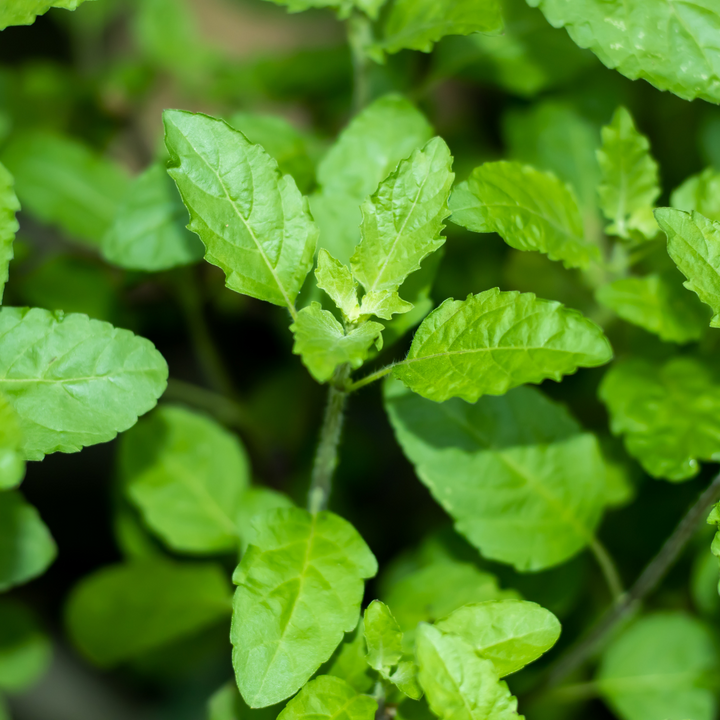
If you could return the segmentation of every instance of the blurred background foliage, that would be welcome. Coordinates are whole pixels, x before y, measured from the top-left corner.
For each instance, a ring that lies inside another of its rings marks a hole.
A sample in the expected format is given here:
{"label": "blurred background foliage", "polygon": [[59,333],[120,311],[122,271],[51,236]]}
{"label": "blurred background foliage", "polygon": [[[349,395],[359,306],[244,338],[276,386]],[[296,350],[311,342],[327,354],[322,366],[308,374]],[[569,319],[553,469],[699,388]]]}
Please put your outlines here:
{"label": "blurred background foliage", "polygon": [[[177,233],[184,233],[188,266],[165,271],[160,257],[156,273],[118,270],[100,256],[99,245],[131,199],[131,180],[163,157],[161,110],[175,107],[224,117],[269,151],[307,194],[317,189],[316,163],[353,113],[353,66],[343,25],[328,11],[292,15],[264,0],[99,0],[71,13],[54,9],[28,27],[9,27],[0,39],[0,159],[14,175],[23,210],[5,303],[87,313],[152,339],[170,364],[171,383],[165,398],[211,413],[239,435],[248,451],[253,480],[303,503],[325,396],[293,354],[284,311],[226,290],[218,268],[191,263],[202,254],[179,209]],[[444,38],[430,54],[405,51],[368,68],[371,98],[396,90],[415,102],[453,151],[458,181],[483,161],[514,158],[554,172],[576,188],[589,234],[601,231],[596,198],[600,130],[621,103],[630,109],[661,167],[662,206],[685,179],[709,166],[720,170],[720,109],[701,101],[690,103],[609,70],[521,0],[504,0],[505,35]],[[60,553],[47,574],[3,597],[0,641],[11,626],[21,633],[38,681],[29,689],[15,684],[7,668],[20,660],[0,654],[0,685],[15,720],[197,719],[206,717],[207,698],[230,677],[227,612],[208,612],[201,631],[137,654],[133,661],[103,672],[73,649],[66,636],[64,610],[69,591],[85,575],[125,557],[174,553],[151,538],[119,489],[116,442],[30,464],[22,490],[51,529]],[[560,648],[590,624],[610,601],[602,577],[588,552],[555,569],[528,576],[485,561],[459,537],[400,452],[380,403],[380,387],[374,386],[351,398],[332,508],[352,522],[374,550],[384,571],[369,587],[368,597],[415,569],[449,557],[494,572],[503,588],[513,588],[557,613],[564,626]],[[708,471],[682,485],[652,481],[607,433],[607,416],[596,395],[601,369],[543,384],[545,393],[567,404],[582,424],[600,435],[613,462],[613,507],[606,515],[599,535],[617,559],[624,581],[629,584],[671,531],[682,511],[708,481]],[[578,275],[538,254],[513,251],[495,235],[476,235],[452,225],[432,295],[433,302],[495,287],[528,291],[579,309],[604,325],[617,354],[664,358],[677,350],[636,326],[620,322],[595,303],[592,288]],[[683,557],[650,605],[656,609],[682,609],[703,617],[717,633],[720,616],[716,563],[708,552],[709,528]],[[530,717],[612,718],[600,700],[529,709]],[[661,243],[651,244],[639,267],[658,272],[671,267]],[[707,331],[693,351],[710,358],[717,356],[716,332]],[[523,706],[523,675],[510,683]],[[236,558],[220,554],[217,560],[229,574]],[[178,202],[171,185],[167,202]],[[222,695],[213,704],[221,713]]]}

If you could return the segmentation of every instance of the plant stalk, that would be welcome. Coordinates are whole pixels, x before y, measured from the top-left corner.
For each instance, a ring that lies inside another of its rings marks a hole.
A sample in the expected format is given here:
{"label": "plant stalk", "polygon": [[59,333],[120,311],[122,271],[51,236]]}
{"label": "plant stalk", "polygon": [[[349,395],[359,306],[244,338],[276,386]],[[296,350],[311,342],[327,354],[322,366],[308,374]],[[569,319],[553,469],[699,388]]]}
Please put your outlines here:
{"label": "plant stalk", "polygon": [[332,487],[332,479],[338,463],[338,453],[345,407],[348,394],[345,384],[350,374],[351,367],[348,363],[337,368],[331,382],[328,395],[328,401],[320,434],[320,438],[313,465],[310,488],[308,494],[308,508],[313,514],[327,508]]}
{"label": "plant stalk", "polygon": [[595,557],[606,581],[613,601],[618,602],[625,593],[616,564],[607,549],[597,538],[593,538],[590,547],[591,551]]}
{"label": "plant stalk", "polygon": [[369,19],[362,13],[356,12],[347,20],[347,28],[348,40],[351,51],[353,70],[353,115],[359,113],[368,103],[370,99],[370,81],[369,77],[370,61],[366,49],[372,38],[372,27]]}
{"label": "plant stalk", "polygon": [[708,514],[710,509],[720,498],[720,472],[682,519],[673,533],[666,541],[658,553],[645,568],[631,589],[604,615],[587,636],[560,658],[549,673],[545,688],[550,689],[560,684],[564,679],[585,662],[602,639],[635,609],[659,584],[676,561],[697,529],[698,523]]}

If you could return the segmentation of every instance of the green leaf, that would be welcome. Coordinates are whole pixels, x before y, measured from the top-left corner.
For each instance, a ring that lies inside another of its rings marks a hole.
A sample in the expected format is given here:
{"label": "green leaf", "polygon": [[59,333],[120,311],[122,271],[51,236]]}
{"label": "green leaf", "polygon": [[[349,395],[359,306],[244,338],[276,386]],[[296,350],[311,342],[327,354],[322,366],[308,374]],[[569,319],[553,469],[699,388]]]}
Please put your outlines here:
{"label": "green leaf", "polygon": [[710,323],[711,327],[720,327],[720,223],[711,220],[696,212],[689,213],[672,208],[660,208],[655,211],[655,218],[668,239],[668,253],[687,280],[684,284],[686,288],[694,292],[714,313]]}
{"label": "green leaf", "polygon": [[184,638],[227,618],[231,607],[230,590],[222,567],[210,564],[179,563],[158,557],[105,567],[82,579],[71,592],[66,609],[66,624],[71,639],[87,658],[98,665],[109,667],[124,662],[179,639]]}
{"label": "green leaf", "polygon": [[254,521],[255,534],[234,576],[238,588],[234,598],[231,636],[234,666],[239,689],[250,707],[263,707],[283,700],[295,693],[332,654],[345,633],[355,629],[363,593],[363,580],[376,575],[377,563],[372,553],[355,529],[343,519],[329,512],[321,512],[313,515],[301,509],[272,510]]}
{"label": "green leaf", "polygon": [[494,575],[483,571],[468,563],[440,561],[422,568],[403,577],[390,588],[385,599],[388,605],[392,606],[394,616],[406,636],[410,637],[420,622],[434,622],[448,615],[462,605],[515,596],[515,592],[501,590]]}
{"label": "green leaf", "polygon": [[224,685],[212,695],[208,702],[208,715],[207,720],[275,720],[279,711],[277,707],[254,709],[249,708],[239,693],[235,682],[231,681]]}
{"label": "green leaf", "polygon": [[598,288],[595,296],[599,302],[617,313],[619,317],[657,335],[663,340],[682,344],[700,339],[707,324],[708,316],[700,303],[682,288],[681,280],[675,271],[668,273],[647,275],[643,277],[629,277],[614,281]]}
{"label": "green leaf", "polygon": [[377,707],[377,701],[367,695],[359,694],[347,683],[342,679],[331,676],[319,676],[305,685],[295,697],[290,700],[285,708],[278,717],[285,720],[374,720]]}
{"label": "green leaf", "polygon": [[8,0],[7,4],[0,8],[0,31],[11,25],[29,25],[33,23],[38,15],[42,15],[52,8],[61,8],[73,11],[86,0]]}
{"label": "green leaf", "polygon": [[25,459],[22,449],[22,436],[18,416],[4,395],[0,394],[0,491],[14,488],[20,484],[25,474]]}
{"label": "green leaf", "polygon": [[50,640],[39,628],[35,617],[26,607],[15,601],[3,598],[0,602],[0,689],[9,692],[21,692],[29,688],[39,680],[50,664],[52,649]]}
{"label": "green leaf", "polygon": [[673,192],[671,196],[671,206],[687,212],[696,211],[707,218],[714,221],[720,221],[720,172],[710,167],[698,174],[691,176],[677,188]]}
{"label": "green leaf", "polygon": [[56,557],[56,547],[48,529],[41,519],[36,509],[25,501],[20,493],[15,491],[0,492],[0,591],[25,583],[45,572]]}
{"label": "green leaf", "polygon": [[419,679],[433,713],[442,720],[510,720],[521,717],[516,713],[517,701],[510,693],[505,682],[501,681],[491,661],[479,657],[471,646],[459,637],[443,633],[435,627],[423,624],[419,627],[416,644],[416,655],[419,667]]}
{"label": "green leaf", "polygon": [[373,291],[367,294],[363,297],[360,309],[360,315],[373,315],[389,321],[394,314],[403,314],[411,311],[415,306],[411,303],[407,302],[400,298],[398,293],[387,290],[382,291]]}
{"label": "green leaf", "polygon": [[298,313],[296,322],[291,326],[295,339],[292,352],[301,356],[303,363],[318,382],[325,382],[330,379],[338,366],[348,363],[354,368],[359,368],[367,357],[369,348],[382,333],[383,325],[376,322],[366,322],[346,333],[342,326],[329,311],[323,310],[318,302],[313,302]]}
{"label": "green leaf", "polygon": [[425,117],[407,100],[392,93],[374,101],[355,117],[343,131],[319,164],[317,175],[321,190],[311,197],[311,207],[320,229],[320,245],[328,250],[343,263],[348,263],[360,236],[361,212],[359,206],[397,166],[399,162],[429,141],[433,134],[432,128]]}
{"label": "green leaf", "polygon": [[420,262],[446,242],[441,233],[444,227],[443,221],[449,214],[447,201],[454,177],[450,150],[441,138],[436,137],[421,150],[417,150],[380,184],[377,190],[362,206],[361,241],[350,260],[353,273],[368,293],[383,291],[395,292],[409,275],[420,268]]}
{"label": "green leaf", "polygon": [[598,187],[601,208],[607,219],[613,222],[607,229],[608,233],[627,239],[633,238],[633,231],[637,231],[646,239],[652,239],[658,232],[650,211],[660,194],[658,166],[650,153],[650,145],[648,139],[637,131],[632,117],[625,107],[618,107],[610,124],[602,128],[602,147],[597,152],[601,173],[600,183]]}
{"label": "green leaf", "polygon": [[321,666],[318,672],[319,675],[331,675],[343,679],[359,693],[366,693],[372,689],[376,681],[370,670],[366,658],[366,647],[362,617],[360,617],[354,630],[346,635],[344,640],[335,651],[328,662]]}
{"label": "green leaf", "polygon": [[104,322],[88,319],[85,315],[6,307],[0,310],[0,388],[17,413],[23,438],[22,447],[27,459],[40,460],[51,452],[75,452],[86,446],[108,441],[134,424],[139,416],[151,409],[166,387],[168,369],[164,359],[149,341]]}
{"label": "green leaf", "polygon": [[141,512],[145,523],[162,538],[169,547],[180,552],[213,553],[236,549],[239,543],[236,520],[250,476],[250,469],[246,454],[238,439],[210,418],[178,406],[163,405],[125,434],[121,440],[119,461],[120,471],[126,494]]}
{"label": "green leaf", "polygon": [[366,13],[375,20],[379,11],[385,0],[269,0],[275,4],[287,6],[288,12],[295,13],[317,8],[329,8],[336,9],[340,18],[343,19],[349,16],[354,8],[360,9]]}
{"label": "green leaf", "polygon": [[517,162],[500,161],[487,163],[476,168],[468,179],[455,189],[450,199],[451,221],[472,231],[482,233],[496,232],[513,248],[524,251],[536,251],[544,253],[552,260],[562,261],[565,267],[586,269],[592,262],[600,259],[599,248],[585,240],[583,222],[574,192],[554,175]]}
{"label": "green leaf", "polygon": [[21,208],[13,188],[14,184],[13,177],[0,162],[0,305],[3,295],[4,287],[8,279],[8,266],[14,255],[13,244],[19,225],[15,215]]}
{"label": "green leaf", "polygon": [[367,647],[367,662],[373,669],[384,674],[389,673],[390,669],[399,663],[402,657],[402,642],[403,634],[396,620],[387,605],[378,600],[374,600],[366,609],[364,615],[364,634]]}
{"label": "green leaf", "polygon": [[284,118],[276,115],[268,115],[256,113],[238,112],[230,117],[229,124],[242,132],[251,143],[261,145],[269,155],[277,161],[280,172],[293,176],[301,192],[306,192],[314,185],[315,175],[314,165],[309,153],[309,139]]}
{"label": "green leaf", "polygon": [[385,18],[382,31],[382,40],[378,47],[389,53],[395,53],[406,48],[430,53],[435,42],[448,35],[467,35],[474,33],[497,35],[503,31],[503,22],[499,2],[495,0],[394,0]]}
{"label": "green leaf", "polygon": [[327,250],[321,248],[318,254],[317,267],[315,271],[317,286],[328,294],[348,322],[355,322],[361,314],[357,294],[356,283],[348,267],[334,258]]}
{"label": "green leaf", "polygon": [[407,358],[394,366],[393,373],[415,392],[431,400],[442,402],[454,396],[474,403],[483,395],[501,395],[513,387],[526,383],[537,383],[547,378],[559,381],[563,375],[575,372],[578,367],[594,367],[608,362],[612,356],[610,344],[600,328],[577,311],[566,308],[559,303],[536,298],[533,293],[503,292],[496,288],[471,296],[464,301],[446,300],[423,321],[415,335]]}
{"label": "green leaf", "polygon": [[603,654],[600,670],[596,678],[602,696],[621,720],[652,720],[656,718],[691,718],[695,720],[711,720],[716,717],[717,703],[709,679],[717,673],[718,661],[713,632],[697,620],[680,612],[654,613],[641,619],[615,636]]}
{"label": "green leaf", "polygon": [[437,630],[459,636],[474,648],[477,655],[492,662],[500,678],[518,671],[544,654],[555,644],[560,635],[561,625],[553,614],[535,603],[511,599],[464,605],[436,624]]}
{"label": "green leaf", "polygon": [[102,239],[102,252],[107,260],[125,269],[155,272],[193,263],[203,257],[203,247],[196,237],[185,229],[184,225],[187,219],[187,212],[172,182],[161,164],[153,164],[132,183],[128,194],[120,204],[114,223]]}
{"label": "green leaf", "polygon": [[248,540],[252,535],[252,521],[255,516],[277,509],[292,508],[294,504],[291,499],[282,493],[265,487],[249,487],[243,493],[235,517],[237,531],[240,537],[241,550],[243,554],[247,548]]}
{"label": "green leaf", "polygon": [[659,366],[640,359],[627,360],[611,367],[600,384],[599,395],[609,410],[611,420],[610,427],[614,434],[623,436],[626,449],[652,477],[681,481],[694,477],[701,470],[697,460],[720,461],[720,383],[713,369],[697,359],[690,357],[676,357]]}
{"label": "green leaf", "polygon": [[[500,398],[485,397],[474,406],[455,399],[438,405],[413,395],[396,382],[386,386],[386,407],[397,438],[405,454],[414,465],[419,478],[431,491],[434,497],[454,519],[456,529],[487,558],[511,564],[521,571],[536,571],[564,562],[593,541],[593,532],[601,517],[605,491],[605,469],[596,437],[584,431],[563,407],[550,401],[534,388],[519,388]],[[394,597],[387,599],[399,619],[400,610]]]}
{"label": "green leaf", "polygon": [[4,151],[1,158],[15,178],[16,191],[25,211],[46,223],[59,226],[70,238],[97,246],[116,217],[119,208],[130,187],[130,181],[125,171],[116,164],[73,139],[40,131],[18,134]]}
{"label": "green leaf", "polygon": [[609,6],[605,0],[527,0],[531,6],[540,8],[549,22],[555,27],[565,27],[571,38],[581,47],[591,49],[605,65],[632,79],[645,79],[659,89],[668,90],[687,100],[701,98],[713,103],[720,103],[720,60],[714,52],[714,39],[720,31],[720,10],[714,0],[694,0],[690,2],[679,2],[675,0],[660,0],[650,3],[645,0],[629,0]]}
{"label": "green leaf", "polygon": [[175,181],[191,218],[189,228],[199,236],[206,248],[205,259],[225,271],[227,286],[237,292],[289,308],[294,315],[294,303],[307,274],[312,267],[318,231],[310,215],[306,201],[290,176],[280,176],[277,165],[260,146],[251,144],[243,134],[221,121],[205,115],[167,109],[164,113],[165,139],[170,156],[169,172]]}

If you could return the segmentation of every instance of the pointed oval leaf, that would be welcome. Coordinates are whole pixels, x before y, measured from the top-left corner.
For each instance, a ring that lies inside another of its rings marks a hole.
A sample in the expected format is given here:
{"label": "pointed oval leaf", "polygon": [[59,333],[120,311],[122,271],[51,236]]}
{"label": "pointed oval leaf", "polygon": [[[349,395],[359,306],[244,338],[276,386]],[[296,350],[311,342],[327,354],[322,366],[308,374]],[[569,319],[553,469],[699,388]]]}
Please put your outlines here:
{"label": "pointed oval leaf", "polygon": [[3,295],[4,287],[8,279],[8,270],[10,261],[14,258],[13,246],[15,235],[20,227],[15,215],[21,209],[20,204],[14,191],[14,181],[12,176],[0,162],[0,305]]}
{"label": "pointed oval leaf", "polygon": [[316,678],[305,685],[278,716],[279,720],[373,720],[377,709],[377,702],[370,696],[358,693],[345,681],[337,677],[324,675]]}
{"label": "pointed oval leaf", "polygon": [[698,359],[687,357],[677,357],[660,366],[640,359],[632,359],[613,366],[604,377],[599,390],[600,398],[606,405],[610,413],[612,433],[623,436],[626,449],[653,477],[681,481],[694,477],[700,470],[699,460],[720,461],[720,381],[715,370]]}
{"label": "pointed oval leaf", "polygon": [[521,600],[507,599],[466,605],[459,608],[450,615],[435,625],[441,632],[457,635],[470,645],[480,657],[491,660],[500,678],[515,672],[537,659],[555,644],[560,635],[561,627],[556,617],[538,604]]}
{"label": "pointed oval leaf", "polygon": [[20,493],[16,491],[0,492],[0,592],[26,582],[42,574],[54,560],[57,552],[53,538],[34,507],[26,502]]}
{"label": "pointed oval leaf", "polygon": [[668,90],[687,100],[701,98],[713,103],[720,103],[720,59],[717,54],[715,40],[720,32],[720,8],[714,0],[693,0],[689,2],[674,0],[627,0],[609,3],[605,0],[527,0],[531,6],[540,8],[553,27],[565,27],[573,40],[582,48],[590,48],[607,67],[615,69],[630,79],[645,79],[659,89]]}
{"label": "pointed oval leaf", "polygon": [[426,398],[439,402],[458,396],[474,404],[482,395],[501,395],[513,387],[526,383],[538,383],[548,378],[559,381],[563,375],[573,373],[580,367],[595,367],[608,362],[612,356],[610,344],[598,326],[575,310],[569,309],[556,302],[539,299],[532,293],[503,292],[496,288],[471,296],[464,301],[446,300],[424,320],[416,333],[407,358],[393,367],[393,373],[411,389]]}
{"label": "pointed oval leaf", "polygon": [[660,208],[655,211],[655,218],[668,239],[668,253],[688,281],[683,284],[713,310],[713,316],[710,323],[711,327],[720,327],[720,222],[713,221],[694,211],[689,213],[673,208]]}
{"label": "pointed oval leaf", "polygon": [[66,623],[70,637],[86,657],[98,665],[109,667],[124,662],[179,639],[189,636],[228,617],[231,609],[231,593],[225,573],[220,566],[204,563],[178,563],[158,556],[122,564],[107,566],[82,579],[72,590],[66,608]]}
{"label": "pointed oval leaf", "polygon": [[359,368],[367,357],[370,348],[380,335],[384,328],[382,324],[375,322],[366,322],[346,333],[342,326],[329,311],[323,310],[319,303],[313,302],[298,313],[296,322],[291,326],[295,338],[293,352],[301,356],[303,363],[318,382],[325,382],[330,379],[338,366],[348,363],[354,368]]}
{"label": "pointed oval leaf", "polygon": [[206,260],[222,269],[226,276],[226,285],[237,292],[289,308],[294,313],[294,303],[307,274],[312,267],[318,231],[310,215],[306,199],[299,192],[293,179],[288,175],[281,177],[276,163],[260,146],[251,144],[244,135],[223,121],[205,115],[167,109],[164,113],[165,139],[170,156],[169,172],[175,181],[190,215],[190,229],[199,236],[206,248]]}
{"label": "pointed oval leaf", "polygon": [[362,206],[361,241],[350,260],[353,273],[368,293],[379,291],[396,291],[409,274],[420,268],[420,263],[425,257],[439,248],[446,240],[440,235],[444,227],[443,221],[449,214],[447,202],[454,177],[450,150],[441,138],[436,137],[421,150],[417,150],[380,184],[377,190]]}
{"label": "pointed oval leaf", "polygon": [[488,35],[497,35],[503,31],[503,23],[500,6],[498,0],[394,0],[387,14],[382,31],[383,41],[378,45],[384,52],[395,53],[407,48],[430,53],[434,44],[444,37],[451,35],[468,35],[474,33],[482,33]]}
{"label": "pointed oval leaf", "polygon": [[366,609],[364,615],[364,634],[367,647],[367,662],[371,667],[379,672],[388,672],[394,665],[398,664],[402,657],[402,640],[403,634],[396,620],[387,605],[378,600],[374,600]]}
{"label": "pointed oval leaf", "polygon": [[234,580],[238,586],[234,599],[231,635],[234,668],[239,689],[250,707],[264,707],[281,701],[296,692],[331,655],[342,639],[344,633],[355,629],[363,593],[363,580],[376,575],[377,563],[372,553],[355,529],[343,519],[329,512],[312,513],[299,509],[275,510],[256,518],[254,537],[235,574]]}
{"label": "pointed oval leaf", "polygon": [[127,195],[120,204],[114,223],[102,239],[102,252],[107,260],[125,269],[155,272],[194,263],[203,257],[203,247],[198,238],[186,229],[187,212],[163,165],[153,164],[134,180]]}
{"label": "pointed oval leaf", "polygon": [[669,273],[655,274],[639,277],[629,277],[620,279],[602,286],[596,291],[596,297],[599,302],[617,313],[619,317],[657,335],[663,340],[682,344],[700,339],[708,323],[709,314],[697,299],[683,289],[682,280],[675,270]]}
{"label": "pointed oval leaf", "polygon": [[718,672],[718,658],[715,641],[710,629],[696,619],[680,612],[667,612],[650,615],[639,620],[616,635],[603,654],[600,670],[595,680],[603,697],[621,720],[646,720],[650,718],[691,718],[695,720],[712,720],[717,715],[717,702],[714,693],[707,680]]}
{"label": "pointed oval leaf", "polygon": [[478,657],[472,647],[459,637],[444,633],[432,626],[424,624],[419,627],[416,644],[416,655],[419,668],[419,679],[433,713],[443,720],[519,720],[517,700],[511,695],[506,683],[501,681],[491,661]]}
{"label": "pointed oval leaf", "polygon": [[547,254],[550,259],[560,261],[568,268],[587,268],[591,261],[600,259],[599,248],[585,240],[583,221],[575,196],[569,188],[554,175],[517,162],[502,161],[483,164],[474,170],[469,179],[455,189],[450,199],[451,221],[472,231],[482,233],[496,232],[513,248],[524,251],[537,251]]}
{"label": "pointed oval leaf", "polygon": [[355,281],[348,267],[334,258],[327,250],[321,248],[318,254],[317,266],[315,272],[318,287],[326,292],[348,321],[353,322],[358,319],[360,311]]}
{"label": "pointed oval leaf", "polygon": [[[473,406],[456,399],[437,405],[409,392],[397,383],[387,384],[386,407],[397,438],[406,455],[415,466],[418,476],[454,520],[456,529],[488,558],[512,564],[520,571],[539,570],[564,562],[593,541],[593,532],[600,519],[606,491],[604,466],[597,439],[582,429],[563,407],[550,401],[534,388],[517,388],[501,398],[485,397]],[[400,611],[395,598],[387,598],[397,615]]]}
{"label": "pointed oval leaf", "polygon": [[76,452],[86,446],[108,441],[134,424],[139,416],[153,408],[166,387],[168,370],[164,359],[149,341],[130,332],[80,314],[65,315],[61,312],[6,307],[0,310],[0,388],[17,413],[23,438],[23,450],[28,460],[39,460],[51,452]]}
{"label": "pointed oval leaf", "polygon": [[125,434],[121,440],[119,461],[120,471],[126,494],[142,513],[145,523],[173,549],[187,552],[210,553],[235,549],[239,542],[236,518],[251,472],[246,454],[238,439],[210,418],[178,406],[163,405]]}

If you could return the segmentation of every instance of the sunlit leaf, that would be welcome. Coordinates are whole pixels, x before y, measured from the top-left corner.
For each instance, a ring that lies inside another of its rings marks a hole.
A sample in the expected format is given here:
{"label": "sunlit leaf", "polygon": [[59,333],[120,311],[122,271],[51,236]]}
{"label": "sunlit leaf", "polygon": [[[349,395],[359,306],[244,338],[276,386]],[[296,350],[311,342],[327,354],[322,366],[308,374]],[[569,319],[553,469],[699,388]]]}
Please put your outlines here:
{"label": "sunlit leaf", "polygon": [[42,15],[52,8],[61,8],[69,10],[74,10],[86,0],[7,0],[9,1],[0,8],[0,31],[11,25],[28,25],[33,23],[38,15]]}
{"label": "sunlit leaf", "polygon": [[358,693],[346,682],[339,678],[331,676],[319,676],[305,685],[295,697],[291,699],[278,717],[287,720],[373,720],[377,709],[377,702],[370,696]]}

